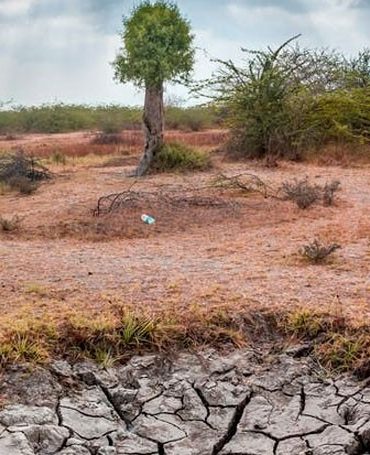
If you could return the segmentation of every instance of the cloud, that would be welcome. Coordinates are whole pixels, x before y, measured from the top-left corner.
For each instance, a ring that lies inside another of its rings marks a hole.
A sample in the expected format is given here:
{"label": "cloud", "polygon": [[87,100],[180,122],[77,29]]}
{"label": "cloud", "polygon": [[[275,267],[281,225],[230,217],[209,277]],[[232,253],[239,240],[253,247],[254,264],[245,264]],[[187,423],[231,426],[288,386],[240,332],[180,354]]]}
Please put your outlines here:
{"label": "cloud", "polygon": [[[362,0],[297,0],[297,6],[291,9],[287,8],[288,2],[280,2],[266,1],[258,2],[250,0],[246,2],[234,2],[228,5],[227,12],[233,22],[245,27],[245,35],[249,37],[255,47],[263,47],[267,45],[276,45],[280,44],[290,37],[298,33],[302,34],[301,42],[310,47],[327,47],[336,48],[347,53],[353,53],[362,48],[369,42],[370,33],[369,28],[365,23],[370,19],[370,2],[365,9]],[[257,38],[259,45],[255,46]]]}
{"label": "cloud", "polygon": [[[86,1],[79,2],[78,7],[73,10],[72,5],[76,5],[76,1],[64,0],[62,6],[60,1],[49,2],[53,7],[48,10],[46,1],[39,0],[35,3],[29,2],[27,13],[28,20],[1,20],[0,37],[2,44],[2,51],[0,55],[0,85],[6,99],[12,98],[16,103],[29,104],[38,104],[56,100],[70,102],[94,103],[99,102],[117,102],[129,104],[142,103],[142,96],[129,85],[125,87],[119,86],[113,82],[113,70],[110,64],[114,59],[120,44],[115,28],[108,30],[101,26],[97,11]],[[17,18],[27,10],[18,11]]]}
{"label": "cloud", "polygon": [[31,7],[35,2],[35,0],[0,0],[0,16],[9,16],[7,17],[23,15],[27,13],[31,8]]}
{"label": "cloud", "polygon": [[[0,83],[2,99],[14,98],[17,102],[26,104],[48,102],[56,98],[68,102],[118,102],[133,104],[142,103],[142,93],[136,91],[132,85],[123,86],[113,83],[113,70],[108,62],[113,61],[120,46],[118,34],[122,21],[122,16],[130,11],[136,0],[23,0],[0,0],[0,40],[1,44],[0,63]],[[231,59],[237,62],[243,57],[240,48],[263,48],[269,45],[276,46],[297,33],[303,33],[302,44],[309,46],[326,46],[341,49],[348,53],[355,52],[369,43],[370,0],[177,0],[181,11],[192,23],[196,37],[197,53],[195,72],[197,78],[207,77],[215,67],[210,58]],[[189,96],[184,88],[170,86],[169,91],[184,97]]]}

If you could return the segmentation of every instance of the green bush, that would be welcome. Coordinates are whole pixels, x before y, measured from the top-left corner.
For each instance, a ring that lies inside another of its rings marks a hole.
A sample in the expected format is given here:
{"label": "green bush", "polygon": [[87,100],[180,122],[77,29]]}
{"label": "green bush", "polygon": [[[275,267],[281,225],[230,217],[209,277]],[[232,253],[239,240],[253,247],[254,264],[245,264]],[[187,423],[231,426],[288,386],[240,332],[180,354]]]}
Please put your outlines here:
{"label": "green bush", "polygon": [[334,141],[340,142],[341,141],[363,144],[370,141],[370,87],[356,88],[349,90],[342,89],[331,92],[325,93],[315,99],[307,116],[307,122],[312,128],[316,130],[319,140],[323,142]]}
{"label": "green bush", "polygon": [[259,51],[245,50],[247,57],[245,66],[239,68],[230,61],[220,61],[220,69],[217,76],[204,84],[202,90],[211,88],[214,99],[226,113],[231,132],[228,148],[247,157],[260,158],[267,156],[280,156],[297,159],[301,157],[303,151],[333,141],[356,142],[361,144],[370,143],[370,50],[365,50],[352,60],[348,60],[340,54],[323,50],[302,49],[298,46],[290,46],[295,37],[275,50]]}
{"label": "green bush", "polygon": [[209,156],[204,153],[189,147],[183,144],[175,143],[168,143],[163,145],[160,151],[155,155],[152,167],[154,172],[177,171],[204,170],[211,167]]}

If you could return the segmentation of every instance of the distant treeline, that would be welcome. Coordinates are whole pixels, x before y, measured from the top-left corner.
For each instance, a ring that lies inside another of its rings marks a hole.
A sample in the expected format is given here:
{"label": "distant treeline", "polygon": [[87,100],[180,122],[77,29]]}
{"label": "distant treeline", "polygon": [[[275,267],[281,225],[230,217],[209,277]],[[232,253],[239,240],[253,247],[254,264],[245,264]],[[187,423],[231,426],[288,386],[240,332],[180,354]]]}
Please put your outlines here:
{"label": "distant treeline", "polygon": [[[35,107],[12,107],[8,109],[4,108],[0,111],[0,134],[45,133],[58,133],[85,130],[98,130],[108,133],[115,133],[125,129],[141,129],[141,122],[142,110],[138,107],[128,107],[117,105],[90,106],[86,105],[71,105],[59,103],[43,105]],[[198,131],[206,129],[222,127],[223,119],[221,113],[211,106],[181,107],[170,106],[166,108],[166,129],[177,129],[187,131]]]}

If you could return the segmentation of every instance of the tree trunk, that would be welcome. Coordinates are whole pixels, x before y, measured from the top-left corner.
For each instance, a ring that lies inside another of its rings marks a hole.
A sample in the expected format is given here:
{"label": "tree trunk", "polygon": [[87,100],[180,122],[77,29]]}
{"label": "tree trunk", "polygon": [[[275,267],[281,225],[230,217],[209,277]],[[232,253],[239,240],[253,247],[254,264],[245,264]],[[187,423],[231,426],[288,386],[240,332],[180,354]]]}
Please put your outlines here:
{"label": "tree trunk", "polygon": [[142,176],[147,172],[156,154],[163,144],[164,115],[163,102],[163,86],[162,84],[158,86],[150,87],[146,88],[143,118],[143,126],[145,138],[144,152],[136,172],[136,176]]}

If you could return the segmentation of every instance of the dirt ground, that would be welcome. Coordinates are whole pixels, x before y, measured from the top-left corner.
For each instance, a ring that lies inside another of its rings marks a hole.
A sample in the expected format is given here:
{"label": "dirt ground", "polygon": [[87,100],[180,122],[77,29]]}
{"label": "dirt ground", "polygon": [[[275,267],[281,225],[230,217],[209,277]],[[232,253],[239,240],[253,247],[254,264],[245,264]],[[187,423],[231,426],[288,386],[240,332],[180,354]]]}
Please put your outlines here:
{"label": "dirt ground", "polygon": [[[178,198],[175,206],[154,198],[131,206],[114,214],[96,217],[93,211],[100,196],[125,190],[134,183],[128,175],[133,166],[108,166],[98,162],[54,166],[55,179],[45,183],[31,196],[8,194],[0,196],[0,214],[5,217],[17,215],[22,219],[19,231],[0,233],[0,310],[2,314],[15,314],[24,308],[31,308],[35,314],[63,311],[65,307],[98,308],[105,302],[117,299],[139,305],[161,306],[170,303],[182,306],[212,302],[230,305],[239,302],[276,308],[296,305],[333,306],[350,315],[370,316],[370,167],[352,168],[320,167],[304,164],[280,163],[279,167],[272,169],[251,163],[231,163],[218,158],[215,169],[201,173],[181,175],[172,174],[154,175],[142,179],[133,186],[134,191],[164,192]],[[265,197],[257,193],[245,195],[236,190],[223,190],[212,187],[213,178],[221,172],[230,175],[246,172],[255,174],[275,188],[285,181],[306,176],[313,182],[323,184],[334,179],[340,179],[341,189],[334,207],[324,207],[318,204],[306,210],[299,209],[293,203]],[[309,265],[297,253],[300,247],[315,237],[342,245],[327,264]],[[150,227],[140,220],[142,212],[155,215],[156,224]],[[195,195],[199,198],[192,205],[187,198]]]}

